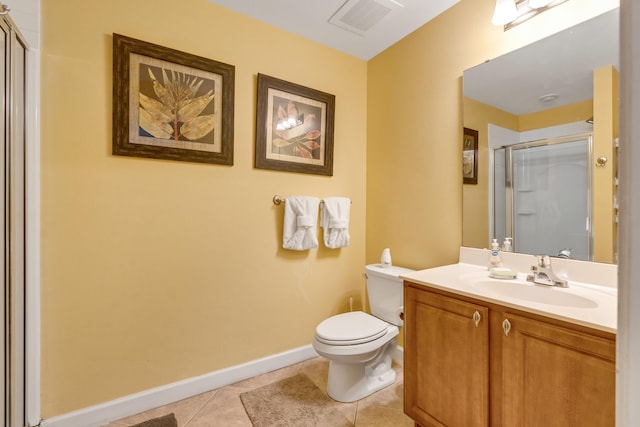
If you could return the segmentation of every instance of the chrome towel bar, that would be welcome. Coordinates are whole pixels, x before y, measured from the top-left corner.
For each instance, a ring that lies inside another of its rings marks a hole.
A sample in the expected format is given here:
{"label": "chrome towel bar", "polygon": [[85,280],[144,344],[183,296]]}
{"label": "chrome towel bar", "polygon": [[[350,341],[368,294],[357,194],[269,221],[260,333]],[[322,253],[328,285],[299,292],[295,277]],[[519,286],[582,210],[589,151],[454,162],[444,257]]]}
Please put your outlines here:
{"label": "chrome towel bar", "polygon": [[286,199],[279,195],[274,195],[272,200],[273,200],[274,205],[278,205],[282,204],[286,202]]}
{"label": "chrome towel bar", "polygon": [[[274,195],[272,200],[274,205],[278,205],[283,204],[286,202],[286,198],[276,194],[277,195]],[[321,204],[325,202],[321,200],[320,202]]]}

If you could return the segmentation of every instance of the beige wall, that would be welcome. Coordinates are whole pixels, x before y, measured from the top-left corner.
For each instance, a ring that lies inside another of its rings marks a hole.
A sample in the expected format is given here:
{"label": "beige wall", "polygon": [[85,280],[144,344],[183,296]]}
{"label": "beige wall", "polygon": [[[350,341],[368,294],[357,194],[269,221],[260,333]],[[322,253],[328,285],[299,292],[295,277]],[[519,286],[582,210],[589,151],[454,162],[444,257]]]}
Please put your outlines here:
{"label": "beige wall", "polygon": [[414,268],[424,268],[457,261],[458,249],[462,240],[462,193],[461,160],[462,129],[461,78],[463,70],[542,38],[616,7],[619,1],[572,0],[506,32],[490,23],[495,0],[463,0],[456,5],[370,61],[368,65],[367,234],[367,261],[377,260],[382,247],[391,247],[395,263]]}
{"label": "beige wall", "polygon": [[[317,323],[328,316],[346,310],[350,295],[360,308],[364,292],[363,268],[365,259],[366,62],[226,10],[204,0],[101,0],[49,0],[42,3],[42,417],[48,418],[122,396],[310,344]],[[114,32],[231,64],[236,66],[235,103],[235,165],[225,166],[111,156],[112,36]],[[329,177],[253,169],[257,73],[263,73],[336,95],[334,176]],[[340,250],[288,251],[281,249],[283,207],[272,204],[273,194],[352,197],[351,246]]]}

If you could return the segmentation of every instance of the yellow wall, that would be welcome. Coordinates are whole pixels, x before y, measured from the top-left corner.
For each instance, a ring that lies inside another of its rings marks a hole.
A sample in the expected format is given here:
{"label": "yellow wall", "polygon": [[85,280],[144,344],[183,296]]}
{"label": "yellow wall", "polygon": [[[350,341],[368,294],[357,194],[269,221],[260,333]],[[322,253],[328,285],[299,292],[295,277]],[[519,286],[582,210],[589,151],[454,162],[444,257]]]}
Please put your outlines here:
{"label": "yellow wall", "polygon": [[461,155],[462,133],[461,78],[463,70],[545,37],[616,7],[619,1],[572,0],[506,32],[490,23],[495,0],[463,0],[453,7],[368,62],[367,233],[367,261],[377,260],[383,247],[391,247],[397,264],[415,268],[423,268],[457,261],[458,250],[462,240],[462,198]]}
{"label": "yellow wall", "polygon": [[518,131],[522,132],[532,130],[564,124],[588,120],[589,118],[593,117],[593,100],[587,100],[558,107],[552,108],[529,114],[519,116],[519,124]]}
{"label": "yellow wall", "polygon": [[489,228],[488,205],[489,197],[488,193],[489,167],[488,132],[488,127],[490,123],[501,127],[517,131],[519,117],[496,108],[465,97],[463,103],[464,126],[478,131],[478,183],[474,185],[468,184],[463,184],[463,223],[462,234],[463,238],[462,245],[467,247],[484,248],[489,247]]}
{"label": "yellow wall", "polygon": [[[42,2],[42,101],[41,105],[42,221],[42,416],[46,418],[311,343],[315,324],[327,316],[347,309],[348,296],[355,296],[357,309],[363,303],[362,265],[378,260],[383,247],[391,247],[394,264],[422,268],[456,261],[461,239],[461,71],[614,7],[618,1],[573,0],[506,33],[490,24],[494,0],[465,0],[367,63],[215,6],[206,0],[135,0],[51,0]],[[235,164],[231,167],[111,156],[111,34],[115,32],[236,65]],[[264,73],[336,95],[336,116],[334,177],[325,177],[253,169],[256,73]],[[337,251],[322,248],[300,253],[281,250],[282,208],[270,203],[274,194],[344,195],[352,198],[351,247]]]}
{"label": "yellow wall", "polygon": [[[50,0],[42,2],[42,382],[42,417],[47,418],[126,395],[310,344],[317,323],[330,315],[347,310],[350,295],[361,308],[364,291],[363,269],[365,261],[366,62],[231,12],[204,0],[101,0]],[[231,64],[236,66],[235,103],[235,163],[232,167],[115,156],[111,155],[112,73],[112,36],[114,32]],[[336,95],[334,176],[329,177],[253,169],[257,73],[263,73]],[[281,250],[283,207],[272,204],[273,194],[352,197],[351,246],[340,250],[319,249],[302,252]]]}
{"label": "yellow wall", "polygon": [[604,167],[593,167],[594,195],[593,231],[594,239],[594,260],[600,262],[613,263],[617,262],[617,223],[611,219],[614,217],[614,194],[615,190],[614,179],[617,174],[617,150],[614,145],[614,139],[618,137],[619,73],[613,66],[605,66],[594,71],[594,120],[593,153],[594,160],[604,156],[608,160]]}

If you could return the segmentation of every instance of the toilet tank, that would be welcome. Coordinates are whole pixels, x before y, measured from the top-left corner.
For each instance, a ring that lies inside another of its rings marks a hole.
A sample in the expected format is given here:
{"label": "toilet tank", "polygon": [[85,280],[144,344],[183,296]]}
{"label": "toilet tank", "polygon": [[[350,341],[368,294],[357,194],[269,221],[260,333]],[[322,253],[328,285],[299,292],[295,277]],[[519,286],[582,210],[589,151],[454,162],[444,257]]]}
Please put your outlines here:
{"label": "toilet tank", "polygon": [[415,271],[410,269],[401,267],[394,266],[383,268],[381,264],[374,264],[365,266],[365,271],[369,304],[372,315],[397,326],[402,326],[403,322],[399,315],[403,310],[403,280],[398,276]]}

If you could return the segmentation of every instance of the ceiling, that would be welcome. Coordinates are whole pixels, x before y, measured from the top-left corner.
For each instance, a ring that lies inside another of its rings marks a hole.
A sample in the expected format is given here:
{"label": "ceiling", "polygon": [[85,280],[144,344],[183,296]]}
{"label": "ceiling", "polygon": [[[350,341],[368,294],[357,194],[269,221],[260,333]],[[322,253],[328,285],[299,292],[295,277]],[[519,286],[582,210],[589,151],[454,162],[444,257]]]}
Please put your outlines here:
{"label": "ceiling", "polygon": [[[618,31],[619,11],[615,10],[501,57],[494,59],[464,72],[464,95],[514,114],[521,115],[592,98],[592,70],[601,66],[619,63]],[[208,0],[213,3],[364,60],[370,59],[459,2],[459,0]],[[537,98],[550,93],[560,94],[558,99],[543,103]],[[373,24],[366,31],[344,23]]]}
{"label": "ceiling", "polygon": [[[463,75],[464,95],[468,97],[516,115],[523,115],[593,98],[593,70],[608,65],[614,65],[619,71],[619,9],[616,8],[599,16],[502,56],[464,71]],[[544,102],[538,98],[548,94],[558,94],[558,99]]]}
{"label": "ceiling", "polygon": [[[216,4],[341,51],[364,60],[369,60],[384,50],[420,27],[458,2],[460,0],[208,0]],[[328,22],[333,16],[338,25]],[[349,25],[349,30],[343,27],[348,23],[357,25]]]}

